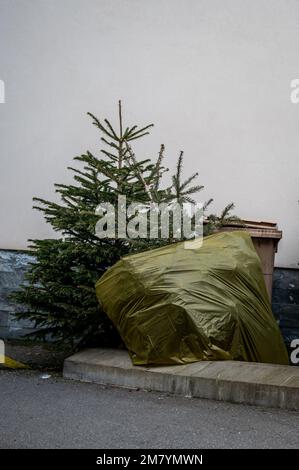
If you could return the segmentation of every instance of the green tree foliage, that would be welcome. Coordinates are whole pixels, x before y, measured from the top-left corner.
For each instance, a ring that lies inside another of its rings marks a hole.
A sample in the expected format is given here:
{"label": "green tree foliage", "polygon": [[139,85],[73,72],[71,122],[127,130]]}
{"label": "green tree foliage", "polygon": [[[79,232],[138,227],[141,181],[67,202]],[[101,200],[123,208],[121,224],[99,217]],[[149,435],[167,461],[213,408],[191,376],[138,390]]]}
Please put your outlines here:
{"label": "green tree foliage", "polygon": [[[34,197],[34,208],[42,212],[45,219],[58,234],[57,238],[38,240],[30,240],[32,253],[35,258],[28,271],[25,284],[13,296],[23,307],[17,314],[19,319],[29,318],[35,322],[37,329],[33,336],[44,338],[48,336],[78,346],[87,345],[117,345],[120,341],[118,334],[100,307],[95,296],[94,284],[105,271],[124,255],[158,246],[173,241],[165,240],[100,238],[96,235],[95,228],[98,218],[95,210],[99,205],[107,202],[115,205],[119,194],[126,195],[128,205],[133,201],[147,204],[176,201],[180,203],[193,201],[193,196],[204,188],[196,183],[197,172],[182,181],[183,152],[179,156],[176,173],[172,178],[172,184],[165,186],[163,176],[167,169],[163,165],[165,148],[162,144],[157,158],[154,163],[149,159],[138,161],[132,149],[133,142],[148,135],[152,124],[140,127],[136,125],[127,127],[123,126],[122,107],[119,101],[117,130],[106,118],[102,121],[88,112],[100,134],[103,146],[99,158],[88,151],[74,158],[74,162],[80,164],[68,168],[73,174],[73,184],[55,184],[59,202],[53,202]],[[222,222],[214,215],[208,230]],[[228,214],[224,213],[223,221]],[[207,208],[211,200],[206,203]]]}

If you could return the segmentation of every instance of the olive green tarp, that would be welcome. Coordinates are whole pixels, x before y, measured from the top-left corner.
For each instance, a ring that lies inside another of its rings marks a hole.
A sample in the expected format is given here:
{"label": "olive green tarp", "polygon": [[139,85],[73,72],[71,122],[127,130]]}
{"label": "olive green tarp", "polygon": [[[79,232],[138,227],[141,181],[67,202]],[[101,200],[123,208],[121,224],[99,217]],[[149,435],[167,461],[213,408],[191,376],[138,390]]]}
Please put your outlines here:
{"label": "olive green tarp", "polygon": [[283,364],[288,364],[288,356],[277,324],[272,313],[263,277],[260,260],[252,243],[250,235],[244,231],[222,232],[204,238],[202,246],[198,249],[198,240],[171,244],[161,248],[124,257],[105,273],[96,284],[96,292],[103,309],[117,328],[126,346],[135,365],[158,364],[156,365],[181,364],[204,360],[239,360]]}

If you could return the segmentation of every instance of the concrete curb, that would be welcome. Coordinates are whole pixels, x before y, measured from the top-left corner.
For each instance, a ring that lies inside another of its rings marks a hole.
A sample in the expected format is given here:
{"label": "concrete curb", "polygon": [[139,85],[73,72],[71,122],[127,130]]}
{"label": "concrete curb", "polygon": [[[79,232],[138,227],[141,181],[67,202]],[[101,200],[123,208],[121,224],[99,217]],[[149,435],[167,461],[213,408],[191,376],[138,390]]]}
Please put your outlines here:
{"label": "concrete curb", "polygon": [[63,375],[65,378],[114,386],[163,392],[179,395],[269,407],[293,410],[299,410],[299,367],[231,361],[219,361],[215,362],[205,361],[185,365],[157,367],[147,367],[133,366],[127,351],[108,349],[89,349],[78,353],[66,359],[64,363]]}

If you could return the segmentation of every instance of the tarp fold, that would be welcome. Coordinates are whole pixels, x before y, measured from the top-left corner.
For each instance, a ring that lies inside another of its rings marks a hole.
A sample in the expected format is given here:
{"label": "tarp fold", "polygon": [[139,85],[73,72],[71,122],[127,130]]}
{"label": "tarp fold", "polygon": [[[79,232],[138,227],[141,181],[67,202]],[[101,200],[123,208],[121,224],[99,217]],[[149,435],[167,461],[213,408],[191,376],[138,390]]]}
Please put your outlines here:
{"label": "tarp fold", "polygon": [[264,281],[260,260],[253,245],[249,234],[244,231],[218,233],[204,238],[201,248],[194,240],[194,250],[189,240],[187,250],[184,242],[174,243],[161,248],[125,257],[118,262],[104,274],[96,284],[96,292],[103,309],[117,328],[126,346],[135,365],[154,364],[158,365],[181,364],[204,360],[238,360],[284,364],[288,364],[288,356],[277,324],[272,313]]}

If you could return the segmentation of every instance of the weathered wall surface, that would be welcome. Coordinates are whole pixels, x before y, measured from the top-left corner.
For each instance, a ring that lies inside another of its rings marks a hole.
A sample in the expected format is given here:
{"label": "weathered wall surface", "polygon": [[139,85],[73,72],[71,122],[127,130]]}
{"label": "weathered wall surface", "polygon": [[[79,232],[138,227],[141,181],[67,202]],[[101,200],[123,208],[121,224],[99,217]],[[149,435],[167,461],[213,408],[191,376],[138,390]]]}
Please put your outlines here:
{"label": "weathered wall surface", "polygon": [[299,270],[291,269],[280,269],[276,268],[274,272],[273,282],[272,305],[273,312],[278,322],[284,338],[285,342],[289,346],[292,340],[298,338],[299,340]]}
{"label": "weathered wall surface", "polygon": [[[34,326],[29,320],[21,321],[16,321],[14,313],[20,307],[11,302],[8,297],[10,293],[19,287],[20,283],[24,281],[24,275],[29,262],[34,261],[34,258],[27,253],[23,252],[0,250],[0,338],[14,338],[25,334],[32,331]],[[285,341],[288,347],[293,338],[299,338],[299,270],[276,268],[274,272],[272,304],[274,314],[278,322]]]}
{"label": "weathered wall surface", "polygon": [[17,321],[14,314],[20,307],[15,304],[9,299],[9,295],[18,288],[20,284],[24,281],[24,275],[28,267],[28,263],[34,261],[34,258],[27,253],[22,252],[1,250],[0,253],[0,338],[12,338],[24,335],[25,334],[31,332],[34,325],[29,320]]}

